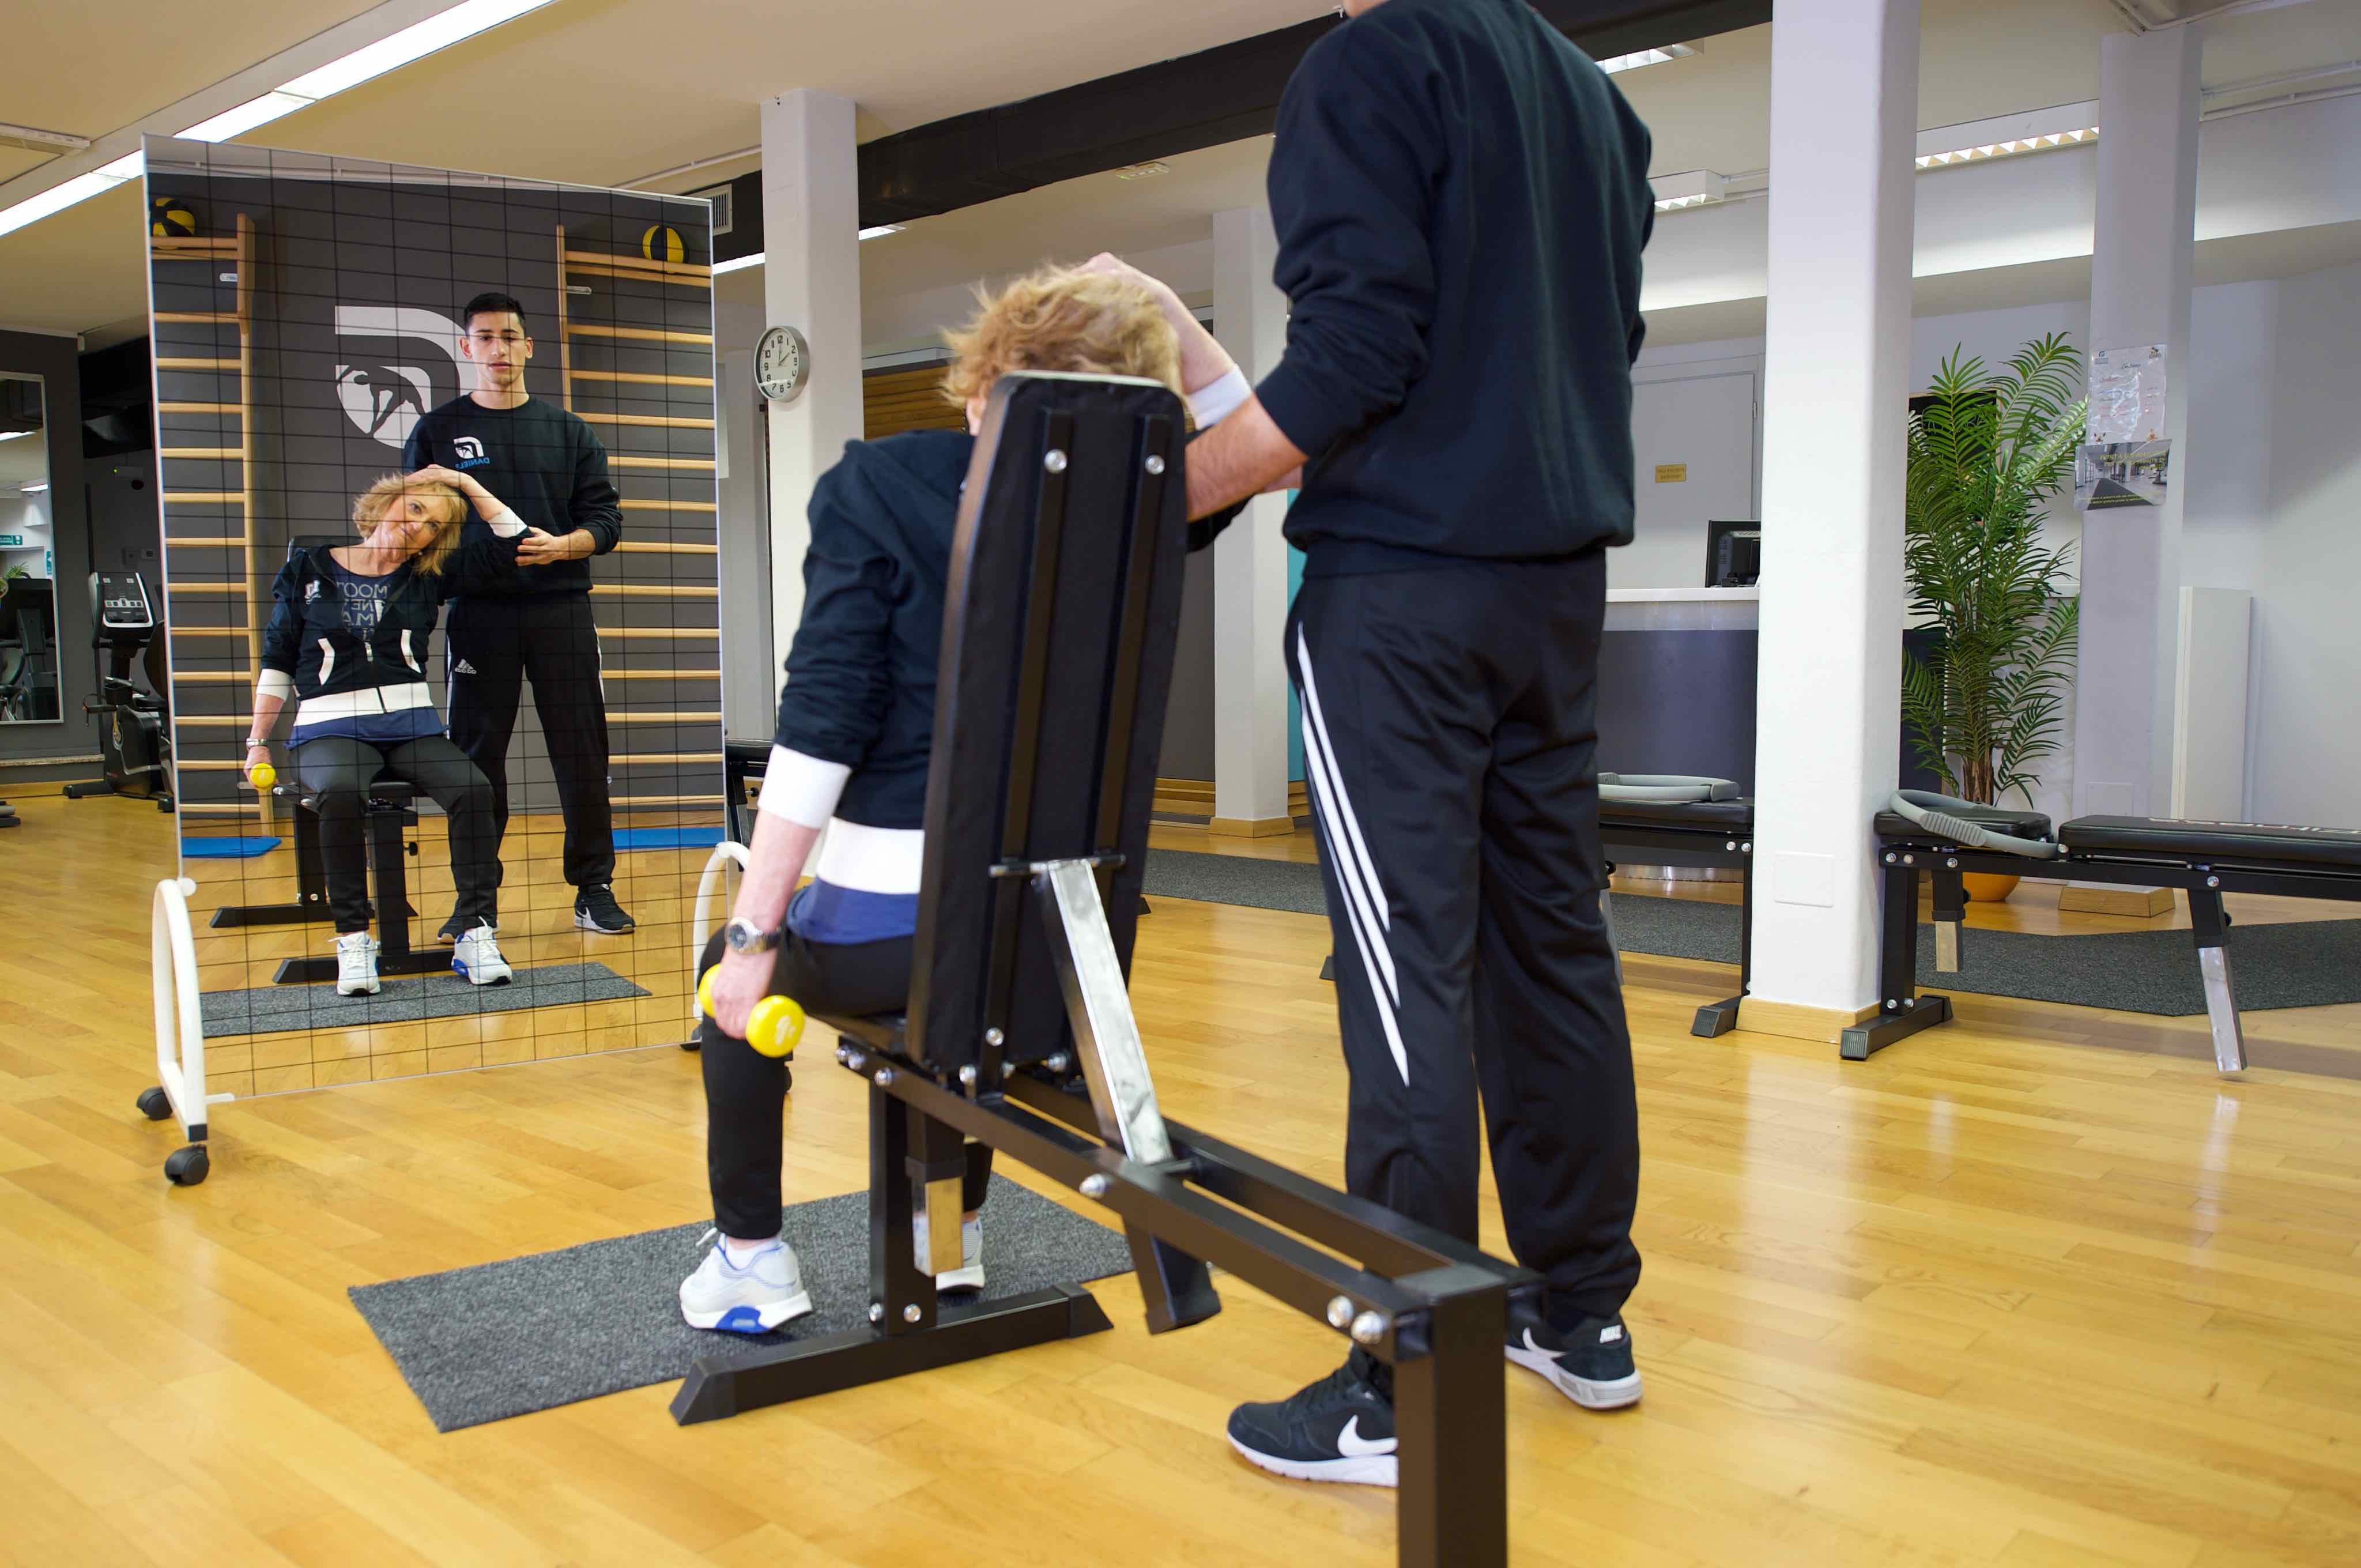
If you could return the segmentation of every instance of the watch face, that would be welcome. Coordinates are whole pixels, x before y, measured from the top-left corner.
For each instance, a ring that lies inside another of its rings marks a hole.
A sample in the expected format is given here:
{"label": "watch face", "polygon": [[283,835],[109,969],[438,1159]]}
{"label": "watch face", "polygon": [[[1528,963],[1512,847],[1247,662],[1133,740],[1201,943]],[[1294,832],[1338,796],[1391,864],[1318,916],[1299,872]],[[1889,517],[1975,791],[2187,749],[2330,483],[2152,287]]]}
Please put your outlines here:
{"label": "watch face", "polygon": [[758,345],[755,370],[759,389],[765,397],[774,400],[792,400],[805,386],[808,373],[808,347],[801,334],[794,326],[774,326],[764,334]]}

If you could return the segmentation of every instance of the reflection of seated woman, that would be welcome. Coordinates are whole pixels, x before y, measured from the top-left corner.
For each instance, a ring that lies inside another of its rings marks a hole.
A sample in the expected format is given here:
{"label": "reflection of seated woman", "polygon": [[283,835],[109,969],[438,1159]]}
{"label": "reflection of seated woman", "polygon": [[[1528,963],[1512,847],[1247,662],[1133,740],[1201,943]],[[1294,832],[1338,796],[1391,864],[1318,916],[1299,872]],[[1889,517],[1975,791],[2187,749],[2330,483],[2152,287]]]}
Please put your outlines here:
{"label": "reflection of seated woman", "polygon": [[315,797],[323,869],[335,927],[339,995],[376,994],[379,942],[371,937],[361,810],[371,781],[389,773],[433,797],[445,813],[456,902],[453,921],[467,927],[456,947],[452,969],[477,985],[506,983],[512,975],[494,939],[500,868],[489,785],[481,772],[446,736],[423,672],[440,603],[435,578],[455,551],[466,514],[462,493],[503,543],[522,535],[526,525],[472,478],[436,467],[408,477],[390,475],[371,485],[354,503],[357,543],[313,549],[288,561],[273,587],[275,605],[264,639],[245,771],[268,760],[265,743],[289,695],[300,698],[288,744],[302,790]]}
{"label": "reflection of seated woman", "polygon": [[[780,1234],[784,1062],[758,1054],[743,1038],[751,1004],[767,992],[788,994],[811,1012],[859,1015],[903,1009],[910,980],[938,662],[952,534],[974,440],[969,433],[927,430],[848,444],[843,459],[819,479],[810,504],[804,611],[792,647],[747,870],[729,924],[706,949],[698,970],[714,966],[715,1016],[698,1028],[708,1116],[708,1169],[719,1241],[679,1292],[686,1321],[698,1328],[762,1332],[811,1310],[794,1251]],[[1130,375],[1200,390],[1191,400],[1201,424],[1245,400],[1244,377],[1170,291],[1111,263],[1104,271],[1049,269],[1010,284],[958,335],[945,387],[978,429],[990,389],[1002,372],[1029,369]],[[980,1221],[992,1150],[969,1144],[961,1267],[936,1277],[939,1289],[980,1289],[983,1284]],[[829,829],[814,883],[796,893],[796,881],[824,826]],[[921,1268],[928,1252],[921,1213],[915,1243]]]}

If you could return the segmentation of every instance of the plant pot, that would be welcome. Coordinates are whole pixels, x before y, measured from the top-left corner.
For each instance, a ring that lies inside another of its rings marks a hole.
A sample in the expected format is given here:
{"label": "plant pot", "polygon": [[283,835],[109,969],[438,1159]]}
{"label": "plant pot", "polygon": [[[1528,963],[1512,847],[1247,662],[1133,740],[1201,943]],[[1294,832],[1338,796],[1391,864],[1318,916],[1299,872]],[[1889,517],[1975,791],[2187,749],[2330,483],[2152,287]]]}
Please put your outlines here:
{"label": "plant pot", "polygon": [[1961,878],[1966,898],[1973,902],[1996,903],[2007,900],[2021,881],[2019,876],[2008,874],[1961,872]]}

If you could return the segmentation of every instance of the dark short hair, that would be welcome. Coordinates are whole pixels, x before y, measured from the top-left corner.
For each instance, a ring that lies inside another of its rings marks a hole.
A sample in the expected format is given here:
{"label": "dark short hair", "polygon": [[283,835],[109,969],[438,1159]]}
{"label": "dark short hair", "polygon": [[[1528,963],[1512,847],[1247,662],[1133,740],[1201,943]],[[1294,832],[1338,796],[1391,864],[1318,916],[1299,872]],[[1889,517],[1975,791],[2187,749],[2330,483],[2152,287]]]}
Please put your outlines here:
{"label": "dark short hair", "polygon": [[525,313],[521,304],[512,295],[498,291],[488,291],[477,294],[467,302],[462,313],[462,332],[472,330],[473,318],[479,313],[511,313],[517,316],[521,327],[524,326]]}

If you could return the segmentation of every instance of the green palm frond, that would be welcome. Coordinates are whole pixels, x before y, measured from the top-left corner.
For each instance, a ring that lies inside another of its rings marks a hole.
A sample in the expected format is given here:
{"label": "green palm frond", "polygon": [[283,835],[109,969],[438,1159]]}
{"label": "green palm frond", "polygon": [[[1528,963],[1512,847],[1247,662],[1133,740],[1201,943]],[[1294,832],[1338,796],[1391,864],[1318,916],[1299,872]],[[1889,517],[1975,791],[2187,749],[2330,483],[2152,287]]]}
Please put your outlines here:
{"label": "green palm frond", "polygon": [[2042,510],[2065,486],[2086,409],[2076,394],[2081,361],[2061,333],[2026,343],[1997,372],[1957,349],[1942,362],[1910,423],[1905,486],[1905,565],[1913,621],[1938,632],[1939,656],[1905,661],[1903,709],[1916,751],[1951,792],[1986,803],[2011,790],[2030,795],[2038,763],[2056,751],[2061,739],[2064,686],[2072,667],[2077,625],[2069,547],[2048,544],[2042,536]]}

